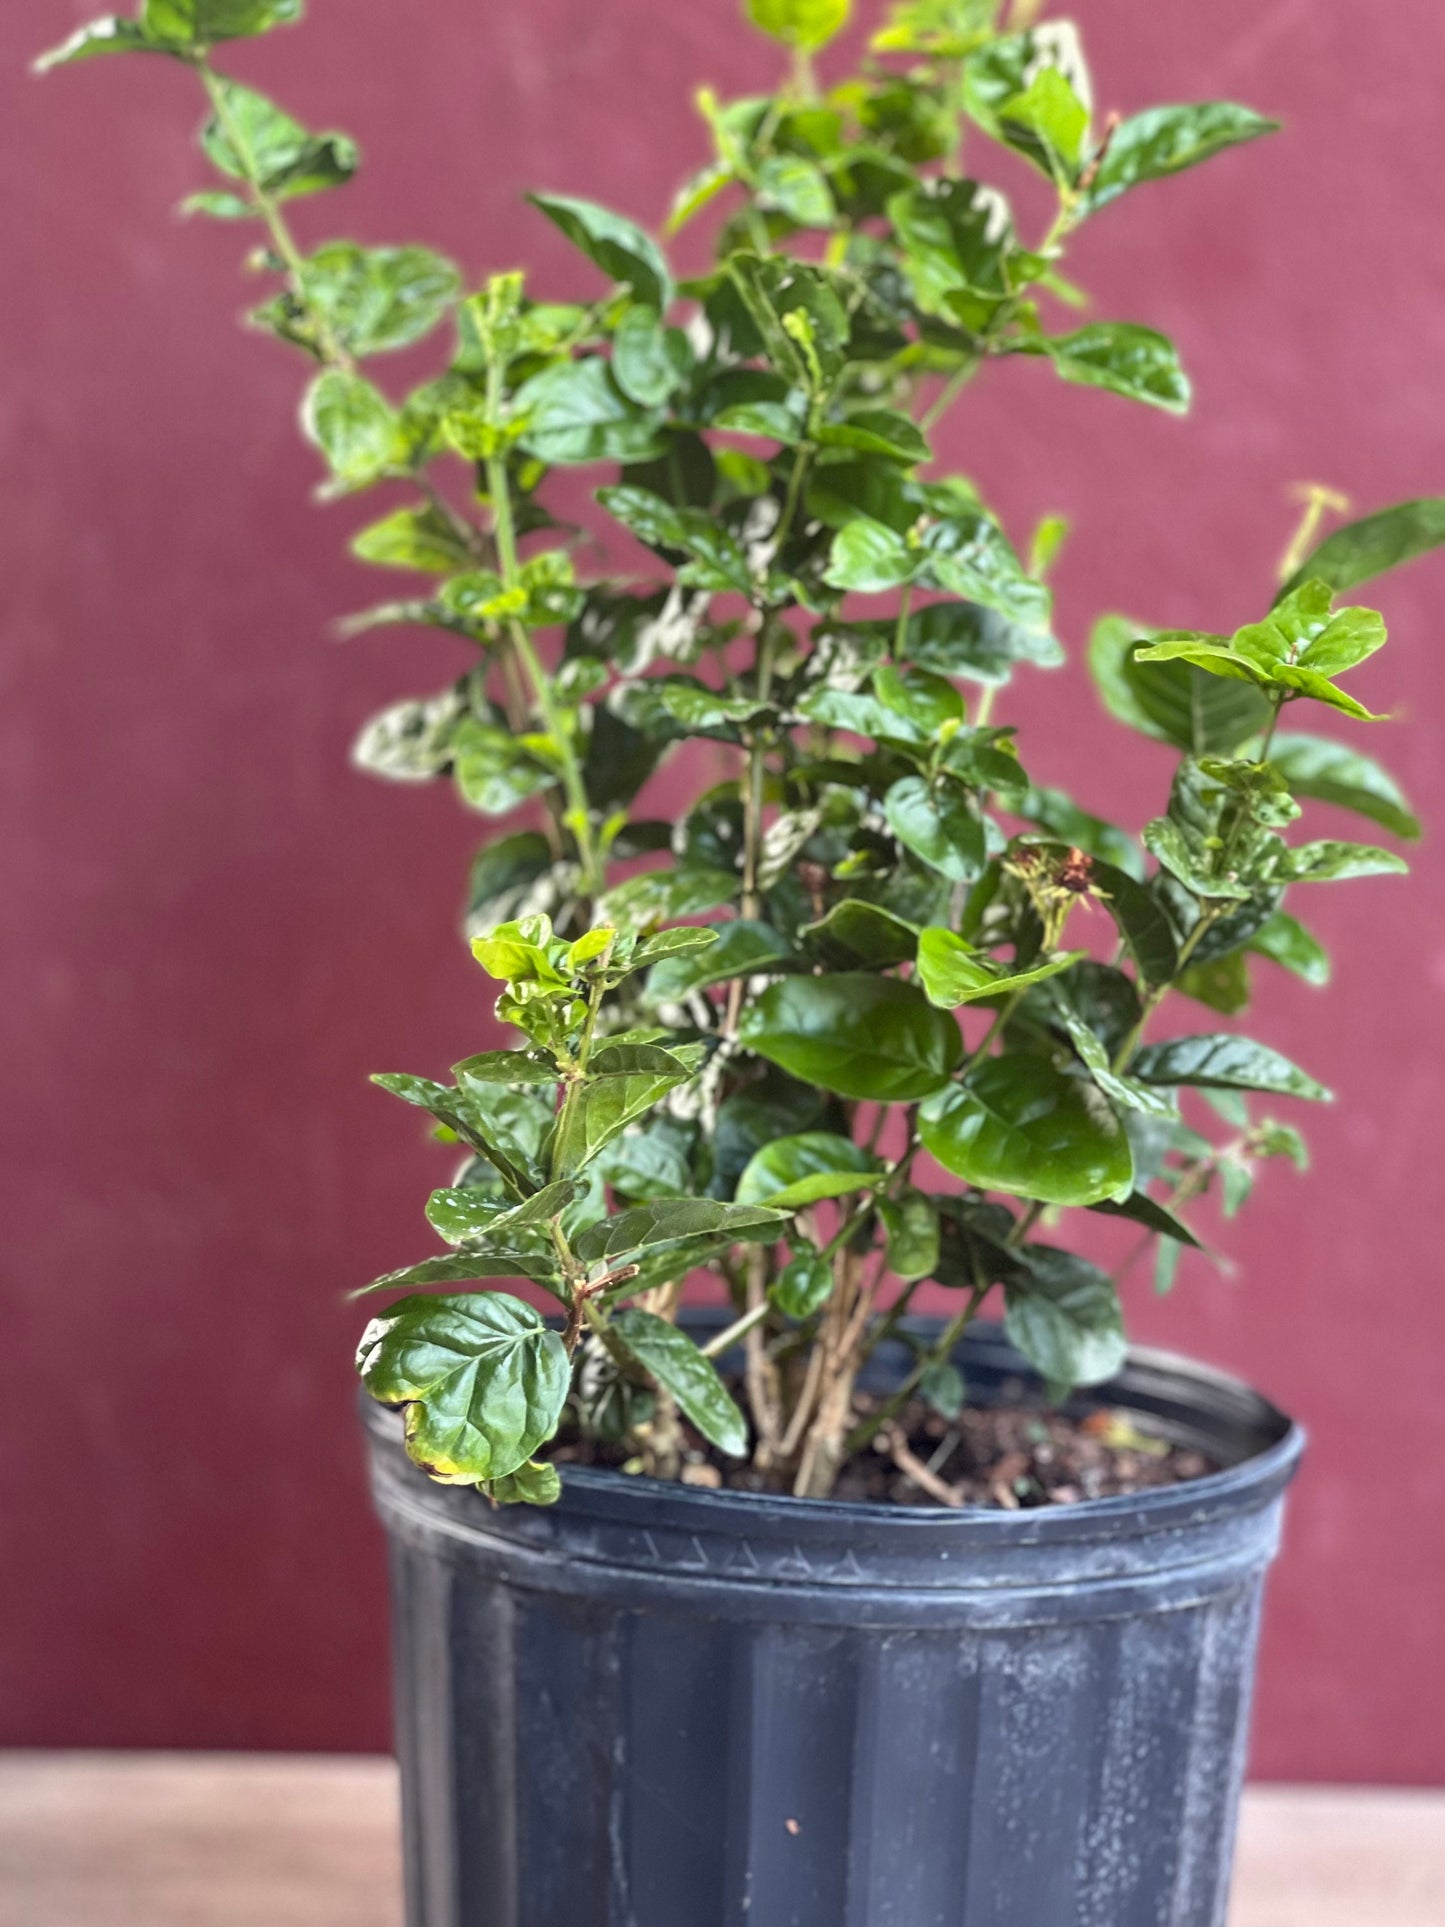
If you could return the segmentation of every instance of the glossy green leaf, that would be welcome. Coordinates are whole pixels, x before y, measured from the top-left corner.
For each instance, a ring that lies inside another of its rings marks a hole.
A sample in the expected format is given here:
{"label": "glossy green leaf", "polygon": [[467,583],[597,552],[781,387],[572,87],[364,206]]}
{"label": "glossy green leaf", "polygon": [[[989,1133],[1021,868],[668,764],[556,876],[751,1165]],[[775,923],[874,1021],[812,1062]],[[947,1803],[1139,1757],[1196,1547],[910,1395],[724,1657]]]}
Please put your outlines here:
{"label": "glossy green leaf", "polygon": [[1055,957],[1020,972],[999,962],[945,928],[932,927],[921,932],[918,947],[918,975],[931,1003],[948,1010],[985,998],[1008,996],[1067,970],[1084,955],[1083,951]]}
{"label": "glossy green leaf", "polygon": [[1211,848],[1199,849],[1176,821],[1166,817],[1149,822],[1143,834],[1145,845],[1166,870],[1202,899],[1220,901],[1245,901],[1253,894],[1250,886],[1217,869],[1217,860],[1223,853]]}
{"label": "glossy green leaf", "polygon": [[744,1012],[739,1036],[744,1045],[799,1078],[846,1097],[910,1103],[941,1087],[962,1057],[962,1040],[955,1020],[930,1006],[919,986],[888,977],[843,973],[827,977],[785,979],[768,987]]}
{"label": "glossy green leaf", "polygon": [[662,407],[687,377],[687,346],[680,332],[665,329],[656,309],[640,303],[627,311],[614,332],[612,365],[615,381],[627,397],[645,407]]}
{"label": "glossy green leaf", "polygon": [[1072,1253],[1035,1245],[1028,1252],[1029,1270],[1026,1281],[1006,1285],[1005,1329],[1011,1342],[1035,1366],[1050,1387],[1062,1389],[1104,1382],[1121,1370],[1127,1354],[1121,1311],[1114,1283],[1102,1270]]}
{"label": "glossy green leaf", "polygon": [[884,1173],[881,1159],[845,1138],[829,1132],[812,1132],[773,1141],[758,1151],[743,1172],[735,1194],[739,1204],[767,1204],[776,1209],[796,1210],[876,1184]]}
{"label": "glossy green leaf", "polygon": [[968,301],[976,328],[982,329],[1012,295],[1004,265],[1014,242],[1008,205],[996,191],[969,180],[940,177],[920,181],[887,201],[887,213],[901,247],[903,266],[919,306],[930,314],[953,316],[952,303],[961,297]]}
{"label": "glossy green leaf", "polygon": [[797,1255],[781,1270],[769,1289],[769,1299],[786,1316],[801,1320],[813,1316],[827,1300],[833,1290],[834,1276],[831,1264],[815,1249],[808,1247]]}
{"label": "glossy green leaf", "polygon": [[982,1190],[996,1190],[1055,1205],[1087,1205],[1105,1197],[1128,1194],[1134,1174],[1128,1137],[1108,1102],[1092,1087],[1060,1071],[1047,1058],[1010,1055],[985,1059],[962,1085],[937,1094],[923,1106],[918,1124],[925,1149],[946,1169]]}
{"label": "glossy green leaf", "polygon": [[816,433],[819,446],[848,448],[911,466],[930,460],[931,451],[925,436],[909,417],[890,409],[868,408],[854,411],[841,419],[823,424]]}
{"label": "glossy green leaf", "polygon": [[609,920],[630,928],[641,928],[651,923],[703,914],[733,901],[740,891],[740,880],[735,874],[710,867],[685,865],[679,868],[643,872],[610,889],[600,907]]}
{"label": "glossy green leaf", "polygon": [[1331,972],[1330,959],[1322,944],[1296,918],[1280,910],[1272,915],[1250,941],[1248,948],[1268,958],[1312,985],[1322,986],[1328,983]]}
{"label": "glossy green leaf", "polygon": [[200,136],[205,154],[222,173],[253,184],[272,200],[294,198],[344,184],[356,171],[360,158],[355,143],[339,132],[314,135],[265,96],[233,80],[218,76],[215,81],[224,111],[209,121]]}
{"label": "glossy green leaf", "polygon": [[451,1483],[501,1479],[518,1470],[556,1430],[570,1385],[570,1365],[561,1340],[530,1306],[503,1293],[488,1293],[461,1297],[415,1297],[404,1300],[368,1325],[358,1352],[358,1369],[368,1392],[381,1403],[406,1407],[406,1447],[411,1458],[434,1476]]}
{"label": "glossy green leaf", "polygon": [[483,1253],[473,1250],[462,1250],[438,1256],[383,1274],[352,1294],[357,1297],[398,1290],[412,1290],[420,1286],[498,1278],[527,1279],[546,1285],[555,1292],[561,1289],[555,1264],[547,1256],[505,1249]]}
{"label": "glossy green leaf", "polygon": [[1103,904],[1113,918],[1130,951],[1145,983],[1160,985],[1171,982],[1177,968],[1178,948],[1173,926],[1154,893],[1123,870],[1095,858],[1091,878]]}
{"label": "glossy green leaf", "polygon": [[35,72],[45,73],[57,67],[111,54],[130,52],[142,52],[180,56],[187,44],[182,40],[166,40],[148,33],[142,22],[109,15],[77,28],[65,41],[38,57],[33,63]]}
{"label": "glossy green leaf", "polygon": [[261,34],[276,26],[293,23],[302,17],[304,0],[143,0],[142,19],[146,31],[157,38],[186,41],[202,45]]}
{"label": "glossy green leaf", "polygon": [[714,1366],[691,1339],[674,1324],[635,1306],[621,1311],[611,1320],[611,1330],[655,1382],[675,1399],[682,1412],[712,1444],[731,1457],[744,1458],[748,1449],[748,1426]]}
{"label": "glossy green leaf", "polygon": [[658,1200],[626,1210],[588,1228],[575,1242],[576,1255],[589,1264],[702,1238],[726,1241],[770,1241],[780,1235],[788,1220],[785,1212],[775,1208],[725,1203],[707,1199]]}
{"label": "glossy green leaf", "polygon": [[776,209],[799,226],[829,229],[836,223],[838,210],[827,176],[818,164],[798,155],[776,154],[765,157],[756,170],[755,191],[762,206]]}
{"label": "glossy green leaf", "polygon": [[643,996],[648,1003],[676,1002],[697,991],[734,978],[792,967],[797,961],[787,942],[768,925],[753,920],[738,920],[717,926],[717,941],[707,947],[661,961],[650,970]]}
{"label": "glossy green leaf", "polygon": [[355,356],[364,357],[402,349],[426,337],[454,305],[460,279],[454,265],[433,251],[416,247],[369,249],[340,240],[319,248],[303,264],[302,281],[308,303],[318,312],[335,340]]}
{"label": "glossy green leaf", "polygon": [[857,898],[844,898],[833,906],[823,918],[804,927],[800,934],[808,950],[834,968],[849,970],[862,966],[881,969],[910,960],[917,954],[918,928],[876,904]]}
{"label": "glossy green leaf", "polygon": [[1347,880],[1374,876],[1406,874],[1409,865],[1395,853],[1374,846],[1334,841],[1318,841],[1290,848],[1276,874],[1281,878],[1296,882]]}
{"label": "glossy green leaf", "polygon": [[515,407],[524,420],[520,444],[542,461],[558,465],[584,465],[601,461],[641,462],[661,453],[657,416],[629,400],[614,381],[609,363],[599,357],[555,362],[525,382],[514,397]]}
{"label": "glossy green leaf", "polygon": [[333,369],[323,372],[312,385],[303,404],[303,424],[307,434],[323,452],[336,479],[348,487],[362,487],[379,478],[397,458],[398,424],[391,408],[379,391],[361,375]]}
{"label": "glossy green leaf", "polygon": [[1230,102],[1204,102],[1156,107],[1126,118],[1114,127],[1083,202],[1090,213],[1104,207],[1135,186],[1181,172],[1227,149],[1277,130],[1279,123]]}
{"label": "glossy green leaf", "polygon": [[1253,1089],[1314,1100],[1328,1100],[1332,1094],[1283,1056],[1269,1047],[1235,1035],[1218,1034],[1187,1037],[1142,1047],[1130,1062],[1131,1073],[1142,1081],[1155,1084]]}
{"label": "glossy green leaf", "polygon": [[1445,496],[1403,502],[1331,532],[1280,590],[1281,600],[1311,579],[1327,582],[1337,593],[1345,591],[1427,553],[1445,543]]}
{"label": "glossy green leaf", "polygon": [[967,795],[957,785],[946,782],[930,783],[921,777],[909,776],[892,785],[884,800],[884,815],[896,838],[942,875],[956,882],[973,882],[982,872],[986,857],[984,824]]}
{"label": "glossy green leaf", "polygon": [[1180,415],[1188,410],[1192,391],[1173,344],[1164,336],[1147,327],[1125,323],[1095,323],[1065,336],[1048,339],[1043,344],[1060,377],[1072,383],[1097,387]]}
{"label": "glossy green leaf", "polygon": [[695,1073],[692,1065],[657,1045],[613,1045],[597,1048],[589,1059],[586,1080],[571,1098],[559,1120],[554,1149],[558,1170],[580,1170],[609,1142],[672,1089],[691,1080]]}
{"label": "glossy green leaf", "polygon": [[852,0],[746,0],[747,15],[760,30],[779,41],[811,51],[824,45],[847,25]]}
{"label": "glossy green leaf", "polygon": [[1097,1087],[1112,1103],[1121,1109],[1164,1117],[1176,1117],[1178,1112],[1177,1101],[1172,1094],[1152,1087],[1113,1068],[1113,1051],[1086,1021],[1065,987],[1060,986],[1053,999],[1053,1009]]}
{"label": "glossy green leaf", "polygon": [[1420,824],[1396,782],[1380,764],[1343,743],[1308,735],[1279,732],[1270,747],[1270,761],[1296,795],[1328,802],[1360,814],[1403,838],[1414,839],[1420,835]]}
{"label": "glossy green leaf", "polygon": [[783,257],[743,253],[731,255],[727,267],[752,321],[765,342],[779,372],[816,399],[824,399],[843,368],[849,331],[848,315],[829,274],[817,266]]}
{"label": "glossy green leaf", "polygon": [[672,299],[673,283],[664,255],[652,237],[630,219],[595,203],[573,197],[533,193],[527,198],[558,227],[571,243],[615,282],[631,287],[637,299],[664,315]]}
{"label": "glossy green leaf", "polygon": [[1127,724],[1194,754],[1230,753],[1266,728],[1271,714],[1270,701],[1254,684],[1223,680],[1181,661],[1140,663],[1136,652],[1153,634],[1147,627],[1120,616],[1106,616],[1095,627],[1090,637],[1089,658],[1091,673],[1108,710]]}
{"label": "glossy green leaf", "polygon": [[881,1199],[878,1210],[887,1238],[888,1269],[907,1283],[931,1275],[937,1266],[940,1252],[940,1224],[939,1211],[933,1200],[921,1192],[909,1189],[894,1197]]}

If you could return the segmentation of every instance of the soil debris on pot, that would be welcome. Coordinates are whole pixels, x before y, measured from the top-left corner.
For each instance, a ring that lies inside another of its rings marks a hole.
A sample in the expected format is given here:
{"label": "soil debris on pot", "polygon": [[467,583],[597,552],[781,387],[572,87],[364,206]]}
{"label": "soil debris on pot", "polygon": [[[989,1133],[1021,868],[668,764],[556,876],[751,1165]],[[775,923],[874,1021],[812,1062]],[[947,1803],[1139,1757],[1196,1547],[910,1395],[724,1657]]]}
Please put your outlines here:
{"label": "soil debris on pot", "polygon": [[[918,1400],[909,1405],[842,1469],[833,1497],[842,1501],[913,1506],[930,1505],[1016,1510],[1071,1504],[1184,1483],[1220,1470],[1219,1464],[1203,1452],[1147,1433],[1134,1414],[1109,1408],[1063,1411],[1023,1397],[1011,1402],[967,1407],[949,1419]],[[758,1492],[788,1490],[787,1480],[768,1480],[753,1467],[725,1459],[685,1422],[681,1480],[696,1487]],[[562,1440],[549,1456],[558,1462],[640,1470],[622,1448],[575,1436]],[[859,1398],[859,1422],[870,1416],[871,1400]]]}

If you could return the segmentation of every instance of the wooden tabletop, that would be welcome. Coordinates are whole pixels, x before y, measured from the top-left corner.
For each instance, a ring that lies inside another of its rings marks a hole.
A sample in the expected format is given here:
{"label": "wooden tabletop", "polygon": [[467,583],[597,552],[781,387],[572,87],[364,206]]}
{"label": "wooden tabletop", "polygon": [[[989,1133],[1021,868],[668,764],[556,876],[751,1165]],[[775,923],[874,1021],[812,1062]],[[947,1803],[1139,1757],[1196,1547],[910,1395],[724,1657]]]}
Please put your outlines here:
{"label": "wooden tabletop", "polygon": [[[0,1927],[400,1927],[394,1769],[389,1761],[268,1756],[32,1754],[0,1755]],[[1259,1788],[1247,1794],[1232,1927],[1441,1927],[1445,1922],[1445,1793]]]}

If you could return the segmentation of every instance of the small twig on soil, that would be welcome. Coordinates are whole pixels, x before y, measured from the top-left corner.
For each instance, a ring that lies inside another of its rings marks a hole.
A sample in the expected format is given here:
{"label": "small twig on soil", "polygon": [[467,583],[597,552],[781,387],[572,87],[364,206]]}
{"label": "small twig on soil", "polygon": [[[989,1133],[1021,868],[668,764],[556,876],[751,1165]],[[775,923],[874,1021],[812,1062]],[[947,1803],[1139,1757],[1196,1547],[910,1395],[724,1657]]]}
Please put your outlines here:
{"label": "small twig on soil", "polygon": [[894,1464],[903,1475],[940,1504],[956,1509],[963,1503],[960,1493],[944,1481],[909,1449],[905,1433],[899,1425],[890,1421],[883,1429],[880,1435]]}

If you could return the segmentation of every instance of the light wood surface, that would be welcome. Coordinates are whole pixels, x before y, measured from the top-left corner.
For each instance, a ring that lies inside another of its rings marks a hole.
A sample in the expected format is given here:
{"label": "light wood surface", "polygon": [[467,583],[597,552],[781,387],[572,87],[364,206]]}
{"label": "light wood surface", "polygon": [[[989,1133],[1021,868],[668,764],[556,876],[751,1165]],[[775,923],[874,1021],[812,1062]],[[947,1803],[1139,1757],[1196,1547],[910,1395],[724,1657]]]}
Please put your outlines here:
{"label": "light wood surface", "polygon": [[[400,1927],[394,1769],[388,1761],[200,1755],[64,1755],[0,1754],[0,1927]],[[1266,1788],[1246,1797],[1233,1927],[1445,1927],[1445,1793]]]}

